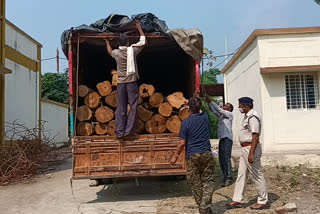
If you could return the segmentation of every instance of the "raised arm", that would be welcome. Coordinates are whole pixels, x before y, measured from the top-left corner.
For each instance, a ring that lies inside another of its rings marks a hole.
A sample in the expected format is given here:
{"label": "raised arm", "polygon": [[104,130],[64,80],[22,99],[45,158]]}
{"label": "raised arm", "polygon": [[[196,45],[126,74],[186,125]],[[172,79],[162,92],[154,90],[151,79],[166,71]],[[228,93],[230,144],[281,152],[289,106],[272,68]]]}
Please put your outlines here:
{"label": "raised arm", "polygon": [[107,46],[107,50],[109,55],[112,56],[112,48],[110,44],[110,41],[109,40],[105,40],[106,46]]}
{"label": "raised arm", "polygon": [[146,38],[141,26],[140,22],[137,20],[135,20],[135,23],[140,35],[140,39],[139,42],[136,43],[131,46],[134,47],[138,47],[140,50],[145,46],[146,42]]}
{"label": "raised arm", "polygon": [[230,116],[230,112],[225,110],[224,110],[217,105],[217,104],[210,100],[212,99],[208,96],[206,96],[206,100],[209,106],[213,113],[219,117],[223,116],[224,117],[229,118]]}
{"label": "raised arm", "polygon": [[136,20],[135,19],[135,24],[139,32],[140,36],[145,36],[145,35],[142,29],[140,21]]}

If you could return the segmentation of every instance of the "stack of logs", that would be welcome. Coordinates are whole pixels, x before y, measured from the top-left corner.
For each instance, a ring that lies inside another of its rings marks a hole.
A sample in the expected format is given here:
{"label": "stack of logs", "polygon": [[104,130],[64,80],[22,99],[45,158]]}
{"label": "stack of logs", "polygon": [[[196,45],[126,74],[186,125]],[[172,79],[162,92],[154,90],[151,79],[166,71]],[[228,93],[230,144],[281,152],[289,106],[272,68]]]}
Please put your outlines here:
{"label": "stack of logs", "polygon": [[[185,105],[186,100],[181,92],[177,92],[170,95],[165,98],[161,93],[155,92],[155,88],[151,85],[143,84],[139,87],[138,119],[136,123],[136,134],[159,134],[167,132],[179,134],[181,126],[181,121],[187,118],[190,114],[187,107]],[[114,120],[117,103],[116,79],[115,74],[112,83],[108,81],[101,82],[96,85],[97,93],[83,84],[78,87],[78,94],[80,101],[83,105],[77,108],[76,116],[77,118],[77,126],[76,131],[78,136],[89,136],[94,134],[99,135],[106,135],[115,136],[115,120]],[[130,108],[128,104],[128,113]]]}

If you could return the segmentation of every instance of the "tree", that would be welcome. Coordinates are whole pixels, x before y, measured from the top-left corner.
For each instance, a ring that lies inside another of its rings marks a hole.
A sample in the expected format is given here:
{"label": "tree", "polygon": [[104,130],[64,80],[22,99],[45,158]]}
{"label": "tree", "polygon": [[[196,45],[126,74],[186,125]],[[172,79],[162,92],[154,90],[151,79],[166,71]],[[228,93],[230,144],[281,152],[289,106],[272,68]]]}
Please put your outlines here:
{"label": "tree", "polygon": [[201,75],[201,80],[200,78],[201,84],[217,84],[218,80],[217,82],[217,75],[221,74],[219,69],[215,68],[215,69],[213,68],[208,69],[210,70],[204,71]]}
{"label": "tree", "polygon": [[315,0],[315,4],[316,2],[319,6],[320,4],[320,0]]}
{"label": "tree", "polygon": [[42,75],[42,81],[41,96],[44,98],[58,102],[67,104],[67,99],[69,96],[69,90],[68,73],[68,69],[67,69],[62,73],[46,73]]}

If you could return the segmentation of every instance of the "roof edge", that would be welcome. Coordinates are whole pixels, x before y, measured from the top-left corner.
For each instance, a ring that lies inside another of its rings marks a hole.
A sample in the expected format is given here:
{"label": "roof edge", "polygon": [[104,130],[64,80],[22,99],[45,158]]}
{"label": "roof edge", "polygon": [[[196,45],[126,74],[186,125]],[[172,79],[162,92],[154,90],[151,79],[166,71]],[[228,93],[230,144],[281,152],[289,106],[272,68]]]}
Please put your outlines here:
{"label": "roof edge", "polygon": [[316,33],[320,33],[320,27],[305,27],[301,28],[284,28],[264,29],[258,29],[254,30],[244,43],[243,43],[239,49],[236,53],[227,64],[221,71],[223,75],[233,64],[240,56],[252,43],[256,38],[257,36],[272,35],[286,35],[299,34]]}

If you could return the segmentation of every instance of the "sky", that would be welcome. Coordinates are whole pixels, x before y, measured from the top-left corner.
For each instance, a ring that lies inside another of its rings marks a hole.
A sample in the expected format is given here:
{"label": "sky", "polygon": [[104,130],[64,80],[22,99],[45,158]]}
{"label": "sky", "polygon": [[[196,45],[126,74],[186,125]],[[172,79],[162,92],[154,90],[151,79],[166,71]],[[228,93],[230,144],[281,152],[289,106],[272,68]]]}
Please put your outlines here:
{"label": "sky", "polygon": [[[320,26],[320,5],[315,4],[314,0],[240,0],[200,0],[196,1],[186,0],[160,0],[156,1],[146,0],[120,0],[116,1],[104,0],[30,0],[26,1],[20,0],[6,0],[6,17],[17,26],[43,45],[42,52],[42,59],[48,58],[56,56],[56,49],[60,48],[60,57],[65,57],[61,49],[60,38],[63,31],[72,27],[84,24],[90,24],[100,19],[105,18],[110,14],[123,14],[129,16],[140,13],[150,12],[166,22],[169,28],[190,28],[195,27],[201,30],[204,37],[204,46],[213,51],[213,55],[221,55],[225,54],[225,36],[227,41],[227,52],[231,53],[240,46],[255,29],[298,27]],[[51,72],[56,72],[56,60],[42,61],[42,73]],[[66,60],[60,60],[60,71],[68,67]],[[217,58],[213,65],[215,66],[225,59],[223,58]],[[222,69],[224,62],[218,68]],[[222,81],[221,75],[218,81]]]}

